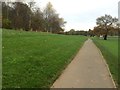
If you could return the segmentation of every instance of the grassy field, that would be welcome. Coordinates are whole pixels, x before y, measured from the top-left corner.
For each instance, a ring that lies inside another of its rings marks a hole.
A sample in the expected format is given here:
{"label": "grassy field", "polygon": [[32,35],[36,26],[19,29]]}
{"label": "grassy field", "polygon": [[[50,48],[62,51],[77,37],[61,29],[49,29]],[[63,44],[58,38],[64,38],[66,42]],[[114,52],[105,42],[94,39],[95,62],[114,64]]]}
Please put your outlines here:
{"label": "grassy field", "polygon": [[[108,64],[109,68],[114,79],[117,85],[118,85],[118,38],[113,37],[109,37],[108,40],[105,40],[97,38],[93,38],[93,40],[98,47],[101,51]],[[120,86],[120,83],[119,84]]]}
{"label": "grassy field", "polygon": [[61,72],[72,59],[83,44],[87,37],[81,36],[70,36],[53,34],[37,32],[25,32],[21,31],[7,30],[3,29],[3,44],[2,48],[3,50],[2,54],[3,54],[2,60],[3,64],[3,79],[2,77],[3,83],[2,82],[3,88],[38,88],[46,88],[51,86],[56,79],[61,73]]}
{"label": "grassy field", "polygon": [[2,87],[2,42],[1,44],[2,40],[2,29],[0,29],[0,90]]}

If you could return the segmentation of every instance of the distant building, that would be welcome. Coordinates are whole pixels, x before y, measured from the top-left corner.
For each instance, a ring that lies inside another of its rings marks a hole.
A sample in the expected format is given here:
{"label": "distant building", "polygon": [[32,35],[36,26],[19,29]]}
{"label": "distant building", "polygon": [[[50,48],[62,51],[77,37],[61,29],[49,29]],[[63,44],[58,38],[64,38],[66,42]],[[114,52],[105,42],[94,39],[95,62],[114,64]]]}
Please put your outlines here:
{"label": "distant building", "polygon": [[118,14],[119,24],[120,22],[120,0],[118,3]]}

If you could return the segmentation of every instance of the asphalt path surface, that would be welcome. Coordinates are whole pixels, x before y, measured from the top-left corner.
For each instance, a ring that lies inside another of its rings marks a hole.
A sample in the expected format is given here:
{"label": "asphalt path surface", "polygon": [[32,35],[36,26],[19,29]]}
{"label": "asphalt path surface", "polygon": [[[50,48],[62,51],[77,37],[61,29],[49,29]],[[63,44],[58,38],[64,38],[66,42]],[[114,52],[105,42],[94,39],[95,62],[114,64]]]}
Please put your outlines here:
{"label": "asphalt path surface", "polygon": [[51,87],[52,88],[115,88],[115,85],[108,68],[105,60],[102,55],[100,51],[96,46],[91,39],[88,39],[84,44],[75,57],[72,61],[63,72],[61,75],[54,83]]}

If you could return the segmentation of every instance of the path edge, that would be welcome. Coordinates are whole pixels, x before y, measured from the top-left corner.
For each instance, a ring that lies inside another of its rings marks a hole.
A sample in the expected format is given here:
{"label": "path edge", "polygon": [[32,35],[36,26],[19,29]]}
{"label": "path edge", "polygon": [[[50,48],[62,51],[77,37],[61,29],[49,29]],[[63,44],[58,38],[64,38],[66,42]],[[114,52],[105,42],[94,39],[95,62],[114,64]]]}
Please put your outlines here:
{"label": "path edge", "polygon": [[108,64],[107,64],[106,60],[103,55],[101,51],[93,41],[91,38],[92,41],[95,45],[103,59],[102,61],[104,62],[109,74],[111,79],[115,89],[116,87],[117,89],[117,87],[114,80],[109,68]]}
{"label": "path edge", "polygon": [[73,60],[81,49],[85,43],[89,38],[87,38],[82,44],[80,48],[79,46],[79,48],[75,54],[75,56],[74,54],[71,58],[71,60],[64,68],[64,70],[62,70],[60,75],[58,76],[54,82],[50,87],[52,89],[55,87],[53,86],[54,84],[60,77],[65,71],[67,67],[68,67],[70,63],[72,63]]}

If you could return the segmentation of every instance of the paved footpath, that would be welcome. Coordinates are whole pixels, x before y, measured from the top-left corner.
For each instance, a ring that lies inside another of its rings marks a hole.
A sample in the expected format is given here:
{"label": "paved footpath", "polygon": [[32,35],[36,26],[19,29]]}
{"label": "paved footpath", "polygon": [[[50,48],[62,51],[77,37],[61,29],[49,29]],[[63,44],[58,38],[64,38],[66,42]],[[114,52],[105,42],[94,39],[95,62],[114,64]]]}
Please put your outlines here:
{"label": "paved footpath", "polygon": [[75,57],[72,61],[63,72],[60,77],[56,80],[51,88],[115,88],[115,85],[112,79],[108,69],[107,66],[107,65],[100,51],[99,50],[92,41],[91,39],[88,39],[84,44],[83,46]]}

